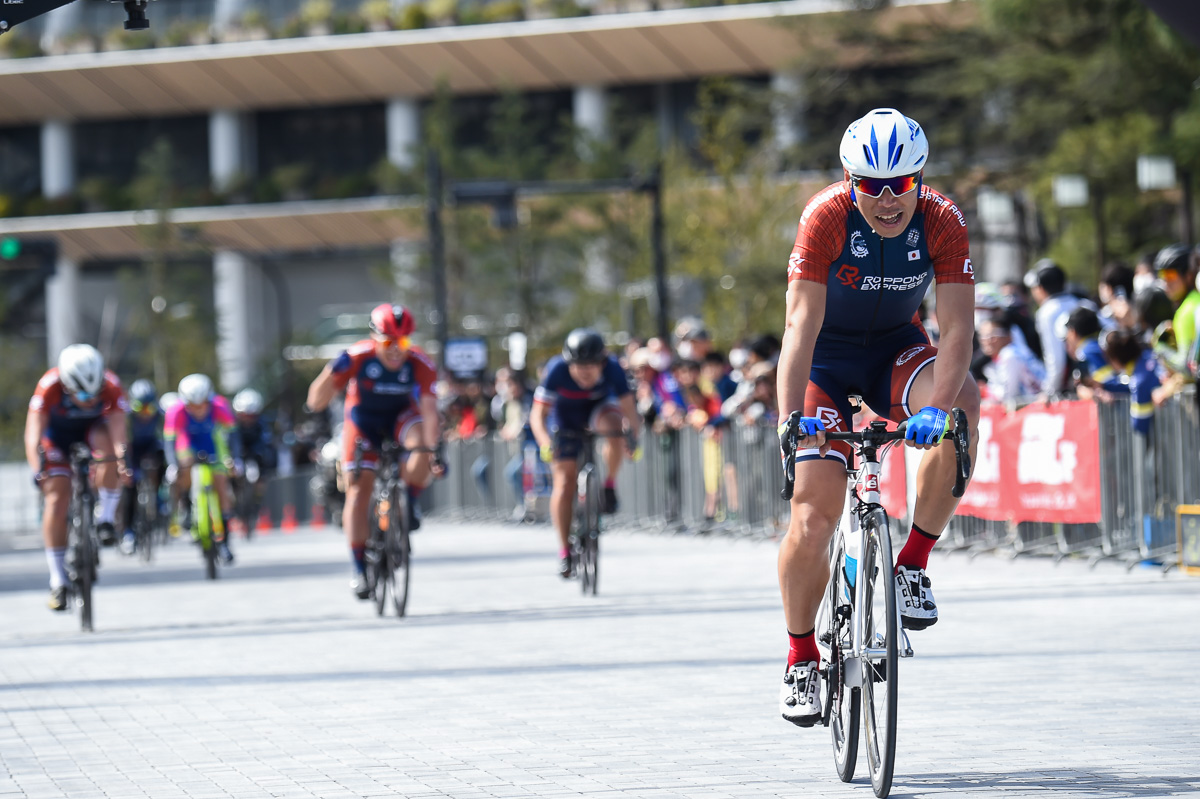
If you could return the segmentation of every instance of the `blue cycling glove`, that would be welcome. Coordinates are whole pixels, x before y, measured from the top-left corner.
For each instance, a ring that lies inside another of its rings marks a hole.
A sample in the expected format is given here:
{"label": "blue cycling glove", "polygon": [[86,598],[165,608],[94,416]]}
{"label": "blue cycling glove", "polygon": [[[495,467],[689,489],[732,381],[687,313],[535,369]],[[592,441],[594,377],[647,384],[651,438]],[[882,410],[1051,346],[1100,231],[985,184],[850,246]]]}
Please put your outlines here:
{"label": "blue cycling glove", "polygon": [[782,457],[787,458],[789,447],[789,436],[793,429],[798,437],[816,435],[817,432],[826,430],[821,419],[814,417],[804,417],[797,411],[791,414],[779,424],[778,429]]}
{"label": "blue cycling glove", "polygon": [[925,406],[908,420],[905,432],[905,440],[921,444],[938,444],[949,431],[950,427],[950,418],[948,413],[935,407]]}

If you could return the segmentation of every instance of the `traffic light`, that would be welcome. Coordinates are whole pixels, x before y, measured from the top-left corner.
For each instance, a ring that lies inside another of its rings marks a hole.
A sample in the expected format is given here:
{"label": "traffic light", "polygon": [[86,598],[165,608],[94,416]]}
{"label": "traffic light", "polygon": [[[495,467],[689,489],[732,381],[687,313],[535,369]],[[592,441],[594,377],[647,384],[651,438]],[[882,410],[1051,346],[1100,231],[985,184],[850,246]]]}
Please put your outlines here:
{"label": "traffic light", "polygon": [[56,240],[48,238],[25,239],[13,236],[0,237],[0,261],[15,261],[23,257],[31,257],[40,259],[44,265],[52,269],[58,255],[58,245]]}
{"label": "traffic light", "polygon": [[18,238],[14,237],[4,237],[0,242],[0,258],[9,261],[14,260],[19,257],[23,249],[22,241]]}

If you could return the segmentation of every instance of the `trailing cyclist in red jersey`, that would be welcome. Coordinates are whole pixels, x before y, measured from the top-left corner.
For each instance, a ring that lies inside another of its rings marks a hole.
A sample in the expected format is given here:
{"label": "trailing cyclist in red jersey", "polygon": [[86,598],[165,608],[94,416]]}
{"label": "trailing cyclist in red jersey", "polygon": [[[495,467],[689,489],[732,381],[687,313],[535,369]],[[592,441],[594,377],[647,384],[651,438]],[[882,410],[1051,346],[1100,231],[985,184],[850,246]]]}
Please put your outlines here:
{"label": "trailing cyclist in red jersey", "polygon": [[421,393],[436,394],[437,369],[429,358],[420,348],[412,347],[408,350],[408,358],[398,370],[388,369],[378,357],[374,341],[368,339],[356,343],[343,352],[331,365],[336,389],[346,389],[345,407],[348,414],[355,408],[355,413],[381,420],[389,417],[393,421],[403,412],[409,410]]}
{"label": "trailing cyclist in red jersey", "polygon": [[889,239],[878,235],[854,205],[849,182],[841,181],[822,190],[809,201],[800,219],[797,238],[788,265],[788,281],[807,280],[827,285],[825,316],[817,342],[818,352],[824,344],[851,343],[864,346],[907,325],[919,325],[917,311],[929,287],[930,272],[938,283],[974,283],[965,218],[955,204],[938,192],[922,184],[916,210],[903,234]]}

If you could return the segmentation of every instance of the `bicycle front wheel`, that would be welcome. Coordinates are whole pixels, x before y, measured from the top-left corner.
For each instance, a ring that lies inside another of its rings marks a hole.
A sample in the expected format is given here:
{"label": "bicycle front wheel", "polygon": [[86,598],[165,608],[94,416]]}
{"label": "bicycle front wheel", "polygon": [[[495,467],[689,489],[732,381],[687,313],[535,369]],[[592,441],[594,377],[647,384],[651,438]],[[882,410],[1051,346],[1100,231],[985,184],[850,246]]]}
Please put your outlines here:
{"label": "bicycle front wheel", "polygon": [[157,497],[149,478],[145,476],[139,481],[137,495],[137,519],[135,528],[136,540],[136,546],[141,560],[147,563],[151,562],[153,555],[153,540],[157,523]]}
{"label": "bicycle front wheel", "polygon": [[[82,514],[71,521],[73,526],[72,535],[74,542],[73,568],[74,574],[74,586],[77,593],[80,610],[81,630],[85,632],[93,632],[93,587],[96,576],[96,566],[98,555],[91,529],[90,517]],[[83,511],[91,513],[90,502]]]}
{"label": "bicycle front wheel", "polygon": [[581,527],[579,534],[579,548],[580,552],[579,565],[583,595],[596,595],[598,588],[598,543],[600,527],[600,482],[598,473],[594,467],[586,466],[583,481]]}
{"label": "bicycle front wheel", "polygon": [[861,664],[863,722],[870,775],[875,795],[881,799],[889,795],[894,771],[898,705],[898,644],[900,628],[887,515],[879,509],[872,516],[867,528],[866,550],[863,554],[865,566],[862,606],[865,648]]}
{"label": "bicycle front wheel", "polygon": [[831,545],[830,576],[817,620],[824,667],[826,705],[837,773],[842,782],[850,782],[853,778],[857,762],[860,726],[861,690],[846,684],[846,658],[853,645],[851,589],[843,570],[845,547],[843,532],[838,530]]}
{"label": "bicycle front wheel", "polygon": [[391,515],[387,539],[388,543],[388,562],[390,570],[390,583],[392,590],[392,602],[398,616],[405,617],[409,586],[410,564],[409,511],[407,490],[401,486],[392,490]]}

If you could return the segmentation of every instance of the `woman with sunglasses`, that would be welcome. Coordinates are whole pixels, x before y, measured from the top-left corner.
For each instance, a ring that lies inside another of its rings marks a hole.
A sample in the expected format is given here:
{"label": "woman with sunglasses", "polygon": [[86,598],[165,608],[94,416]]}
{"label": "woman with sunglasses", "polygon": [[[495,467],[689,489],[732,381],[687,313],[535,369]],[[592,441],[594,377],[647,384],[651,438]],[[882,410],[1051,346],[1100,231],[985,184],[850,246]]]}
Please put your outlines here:
{"label": "woman with sunglasses", "polygon": [[[436,448],[441,436],[435,385],[438,371],[429,357],[409,340],[415,329],[415,317],[405,306],[384,303],[373,309],[368,323],[371,337],[354,344],[327,365],[309,387],[307,402],[310,411],[323,411],[338,391],[346,390],[342,439],[344,470],[346,477],[345,529],[354,567],[353,591],[359,599],[369,599],[370,591],[364,572],[364,555],[368,534],[368,510],[374,484],[379,448],[387,437],[400,442],[407,448]],[[410,528],[416,530],[420,522],[416,512],[416,498],[441,470],[430,452],[410,452],[400,470],[409,491]]]}
{"label": "woman with sunglasses", "polygon": [[73,445],[87,442],[98,461],[117,456],[121,460],[98,463],[94,469],[99,503],[97,534],[106,545],[115,542],[114,521],[120,497],[119,479],[125,475],[126,421],[126,399],[118,378],[105,368],[103,358],[95,348],[86,344],[75,344],[62,349],[56,368],[49,369],[39,381],[29,404],[25,434],[26,457],[44,497],[42,526],[50,577],[51,592],[48,604],[53,611],[66,610],[66,575],[67,518],[72,492],[70,454]]}
{"label": "woman with sunglasses", "polygon": [[[821,720],[819,654],[813,631],[818,606],[828,580],[828,547],[845,499],[849,446],[825,441],[825,430],[847,431],[852,423],[848,394],[858,394],[878,416],[907,424],[906,443],[928,451],[918,473],[913,529],[897,558],[896,580],[903,626],[918,630],[937,622],[937,609],[925,571],[930,550],[957,507],[951,492],[957,468],[953,446],[937,446],[949,432],[951,407],[963,407],[973,428],[979,417],[979,391],[968,372],[973,339],[974,283],[965,219],[956,204],[921,181],[930,150],[922,126],[893,109],[876,109],[847,127],[839,150],[845,178],[816,194],[803,211],[788,268],[786,324],[777,378],[781,437],[800,433],[796,459],[796,486],[788,532],[781,546],[778,569],[790,644],[780,701],[783,718],[803,727]],[[932,346],[916,314],[930,286],[935,284],[940,337],[938,347]]]}

